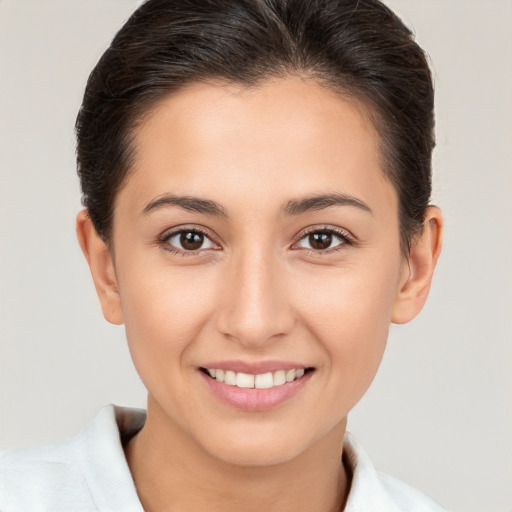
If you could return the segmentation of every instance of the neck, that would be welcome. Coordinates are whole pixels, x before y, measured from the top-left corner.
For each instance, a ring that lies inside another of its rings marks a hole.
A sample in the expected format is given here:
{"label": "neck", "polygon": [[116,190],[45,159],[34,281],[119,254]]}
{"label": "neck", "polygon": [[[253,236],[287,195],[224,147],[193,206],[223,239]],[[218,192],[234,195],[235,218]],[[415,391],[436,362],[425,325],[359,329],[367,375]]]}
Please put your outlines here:
{"label": "neck", "polygon": [[222,461],[208,453],[174,423],[159,421],[159,416],[164,413],[149,399],[147,420],[144,427],[125,447],[126,457],[142,504],[146,512],[188,512],[202,510],[213,512],[253,512],[264,510],[270,512],[309,512],[313,510],[324,512],[338,512],[343,509],[348,491],[347,475],[341,462],[345,424],[329,433],[292,460],[268,466],[243,466]]}

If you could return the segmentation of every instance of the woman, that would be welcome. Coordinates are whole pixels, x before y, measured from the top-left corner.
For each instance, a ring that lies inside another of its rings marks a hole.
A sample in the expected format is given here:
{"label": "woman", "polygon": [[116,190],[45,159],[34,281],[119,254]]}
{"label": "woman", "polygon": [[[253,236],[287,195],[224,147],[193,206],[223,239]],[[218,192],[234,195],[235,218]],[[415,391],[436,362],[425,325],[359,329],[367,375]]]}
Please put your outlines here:
{"label": "woman", "polygon": [[399,19],[379,1],[298,0],[148,0],[128,20],[91,74],[77,121],[77,156],[85,209],[77,217],[77,232],[107,321],[124,325],[134,364],[148,391],[147,413],[108,406],[79,436],[58,445],[3,454],[0,460],[0,510],[263,510],[346,511],[442,510],[425,496],[392,478],[377,474],[359,445],[346,431],[347,415],[368,388],[382,358],[390,323],[408,323],[424,305],[441,246],[442,216],[430,203],[433,132],[433,94],[431,76],[423,53]]}

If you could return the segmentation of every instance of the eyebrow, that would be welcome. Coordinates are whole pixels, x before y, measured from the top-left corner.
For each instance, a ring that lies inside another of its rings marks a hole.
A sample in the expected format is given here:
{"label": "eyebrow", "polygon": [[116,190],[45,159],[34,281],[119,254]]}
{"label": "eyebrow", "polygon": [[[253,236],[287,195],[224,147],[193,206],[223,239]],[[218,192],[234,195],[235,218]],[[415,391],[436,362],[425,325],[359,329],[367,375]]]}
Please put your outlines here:
{"label": "eyebrow", "polygon": [[148,203],[141,213],[142,215],[146,215],[155,210],[163,207],[172,206],[177,206],[189,211],[207,214],[219,217],[227,217],[227,212],[222,206],[215,202],[210,200],[202,199],[191,196],[180,196],[168,194],[165,194],[157,197]]}
{"label": "eyebrow", "polygon": [[309,196],[298,200],[291,200],[287,202],[283,209],[284,212],[289,215],[298,215],[310,211],[315,211],[320,210],[334,206],[350,206],[358,208],[373,215],[371,208],[361,200],[355,197],[345,194],[337,193],[335,194],[329,194]]}
{"label": "eyebrow", "polygon": [[[311,211],[315,211],[325,209],[334,206],[352,206],[373,214],[369,206],[361,200],[355,197],[345,194],[337,193],[335,194],[327,194],[308,196],[301,199],[288,201],[282,209],[285,214],[293,216],[302,214]],[[228,217],[227,211],[219,204],[211,200],[203,199],[192,196],[181,196],[169,194],[164,194],[150,201],[142,211],[141,214],[146,215],[153,211],[163,207],[176,206],[189,211],[226,218]]]}

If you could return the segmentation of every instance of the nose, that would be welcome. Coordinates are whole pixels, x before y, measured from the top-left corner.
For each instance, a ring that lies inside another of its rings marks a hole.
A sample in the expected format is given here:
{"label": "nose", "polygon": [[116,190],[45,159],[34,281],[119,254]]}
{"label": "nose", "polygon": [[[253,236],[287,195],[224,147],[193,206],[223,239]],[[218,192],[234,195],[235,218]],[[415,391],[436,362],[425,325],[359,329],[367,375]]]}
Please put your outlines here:
{"label": "nose", "polygon": [[243,255],[229,265],[229,271],[224,274],[222,297],[217,314],[217,329],[224,335],[247,347],[264,347],[287,335],[292,329],[295,321],[291,301],[287,293],[285,274],[276,260],[262,251],[255,251],[250,254]]}

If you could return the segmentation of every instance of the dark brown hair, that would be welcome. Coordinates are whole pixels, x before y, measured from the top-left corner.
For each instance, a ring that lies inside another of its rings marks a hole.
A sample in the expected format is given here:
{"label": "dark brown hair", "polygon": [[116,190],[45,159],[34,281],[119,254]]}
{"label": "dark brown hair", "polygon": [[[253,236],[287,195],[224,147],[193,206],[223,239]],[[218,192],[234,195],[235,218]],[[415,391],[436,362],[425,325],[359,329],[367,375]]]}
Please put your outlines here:
{"label": "dark brown hair", "polygon": [[254,87],[267,78],[298,74],[316,79],[323,85],[354,97],[366,105],[380,138],[384,172],[398,191],[402,249],[406,251],[413,236],[420,230],[431,193],[431,158],[434,145],[434,95],[431,75],[424,52],[415,42],[410,31],[393,12],[378,0],[148,0],[130,18],[118,33],[90,75],[76,123],[78,172],[83,193],[83,202],[99,235],[106,241],[110,239],[115,198],[132,164],[132,136],[137,125],[148,111],[165,96],[193,82],[212,79]]}

